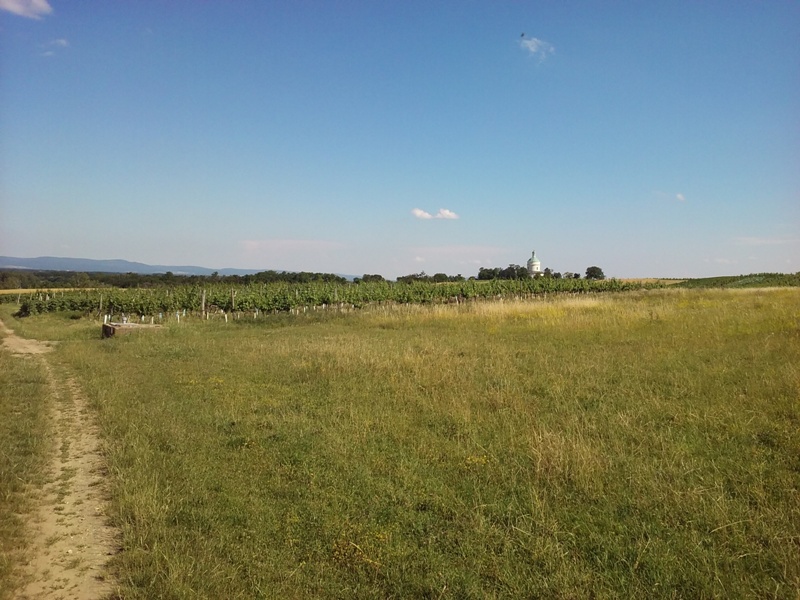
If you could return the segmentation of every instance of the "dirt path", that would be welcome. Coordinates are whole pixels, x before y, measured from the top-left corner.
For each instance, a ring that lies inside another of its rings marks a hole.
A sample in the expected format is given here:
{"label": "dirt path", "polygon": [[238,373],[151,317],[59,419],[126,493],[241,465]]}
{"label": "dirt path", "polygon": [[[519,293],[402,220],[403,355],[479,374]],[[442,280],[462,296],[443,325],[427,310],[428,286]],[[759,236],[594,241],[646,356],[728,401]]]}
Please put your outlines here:
{"label": "dirt path", "polygon": [[109,526],[105,514],[108,498],[104,464],[99,449],[99,439],[86,399],[76,381],[68,376],[57,376],[55,367],[47,360],[46,353],[52,349],[53,344],[18,337],[0,321],[0,328],[5,334],[3,346],[23,359],[43,361],[51,392],[52,456],[46,486],[36,492],[35,508],[29,521],[31,543],[27,561],[23,568],[25,583],[17,598],[28,600],[43,599],[98,600],[111,596],[115,590],[106,568],[109,559],[119,548],[119,532]]}

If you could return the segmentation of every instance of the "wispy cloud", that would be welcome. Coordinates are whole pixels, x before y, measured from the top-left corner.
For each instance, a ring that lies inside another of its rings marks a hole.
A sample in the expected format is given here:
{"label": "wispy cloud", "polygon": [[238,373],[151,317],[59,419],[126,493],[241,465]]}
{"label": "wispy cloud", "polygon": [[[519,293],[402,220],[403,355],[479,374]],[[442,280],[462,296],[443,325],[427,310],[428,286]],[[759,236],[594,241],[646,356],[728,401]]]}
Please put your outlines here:
{"label": "wispy cloud", "polygon": [[663,191],[655,190],[654,189],[653,193],[658,199],[668,201],[677,201],[682,203],[686,201],[686,196],[682,193],[667,193]]}
{"label": "wispy cloud", "polygon": [[259,252],[297,252],[310,251],[319,252],[342,248],[344,244],[337,242],[322,240],[277,239],[271,239],[267,240],[242,240],[240,243],[245,250],[252,253]]}
{"label": "wispy cloud", "polygon": [[53,10],[47,0],[0,0],[0,9],[26,18],[39,19],[43,16],[51,14]]}
{"label": "wispy cloud", "polygon": [[531,38],[523,37],[519,42],[521,47],[530,53],[530,55],[536,57],[541,64],[548,56],[555,53],[555,47],[549,42],[536,38]]}
{"label": "wispy cloud", "polygon": [[456,213],[448,209],[442,208],[435,214],[432,214],[418,208],[414,208],[411,212],[417,219],[450,219],[452,220],[460,218]]}
{"label": "wispy cloud", "polygon": [[783,237],[774,237],[770,238],[766,237],[739,237],[734,239],[737,245],[752,246],[767,246],[793,244],[798,243],[798,239]]}
{"label": "wispy cloud", "polygon": [[493,264],[497,261],[499,256],[507,252],[504,248],[493,246],[471,245],[449,245],[445,246],[427,246],[410,248],[416,262],[441,261],[451,261],[455,264],[466,265],[484,265]]}
{"label": "wispy cloud", "polygon": [[70,47],[69,41],[63,38],[58,39],[54,39],[41,47],[45,49],[39,54],[43,57],[50,57],[55,56],[58,50]]}

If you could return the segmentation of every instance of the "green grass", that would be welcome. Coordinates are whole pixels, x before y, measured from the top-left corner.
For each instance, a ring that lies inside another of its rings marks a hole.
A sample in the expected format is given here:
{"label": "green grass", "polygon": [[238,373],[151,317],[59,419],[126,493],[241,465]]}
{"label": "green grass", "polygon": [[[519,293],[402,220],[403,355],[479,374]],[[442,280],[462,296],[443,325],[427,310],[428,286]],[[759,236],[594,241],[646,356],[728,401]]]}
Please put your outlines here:
{"label": "green grass", "polygon": [[797,597],[800,587],[800,295],[789,290],[667,290],[543,301],[374,309],[337,317],[283,317],[259,321],[191,322],[133,336],[100,341],[98,324],[50,315],[22,320],[18,328],[38,337],[63,340],[53,355],[77,374],[100,418],[110,467],[114,518],[123,531],[124,551],[114,559],[126,598],[355,598]]}
{"label": "green grass", "polygon": [[49,391],[43,365],[35,360],[16,357],[0,346],[0,598],[11,598],[20,582],[20,572],[16,569],[22,561],[29,535],[25,527],[25,516],[32,508],[32,489],[43,483],[43,472],[46,461],[47,443],[49,426],[46,409]]}

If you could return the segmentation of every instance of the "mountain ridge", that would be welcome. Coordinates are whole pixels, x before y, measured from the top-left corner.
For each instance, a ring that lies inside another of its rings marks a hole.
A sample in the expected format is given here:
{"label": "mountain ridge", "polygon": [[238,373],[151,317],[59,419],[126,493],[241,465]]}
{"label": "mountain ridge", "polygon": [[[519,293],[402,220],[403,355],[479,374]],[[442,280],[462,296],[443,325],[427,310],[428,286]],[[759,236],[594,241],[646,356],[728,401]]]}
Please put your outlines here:
{"label": "mountain ridge", "polygon": [[[178,275],[210,275],[216,272],[220,275],[246,275],[266,271],[271,269],[243,269],[229,268],[215,269],[197,266],[185,265],[153,265],[121,259],[96,259],[43,256],[31,258],[0,256],[0,269],[38,270],[43,271],[64,271],[106,273],[158,274],[169,272]],[[278,273],[284,271],[275,269]]]}

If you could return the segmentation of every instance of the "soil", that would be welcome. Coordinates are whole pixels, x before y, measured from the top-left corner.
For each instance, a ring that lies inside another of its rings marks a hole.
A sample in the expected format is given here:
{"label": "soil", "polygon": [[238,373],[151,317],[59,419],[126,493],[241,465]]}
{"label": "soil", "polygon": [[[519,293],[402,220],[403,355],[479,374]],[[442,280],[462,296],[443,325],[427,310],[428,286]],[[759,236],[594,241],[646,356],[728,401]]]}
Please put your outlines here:
{"label": "soil", "polygon": [[0,321],[0,329],[5,335],[2,341],[4,347],[24,359],[41,361],[47,375],[51,398],[51,457],[45,486],[32,492],[34,508],[28,519],[29,533],[29,546],[25,562],[21,567],[23,584],[16,597],[25,600],[43,599],[98,600],[116,595],[116,587],[108,570],[108,561],[120,549],[119,532],[109,524],[106,514],[109,498],[105,464],[101,454],[98,433],[85,396],[74,378],[56,374],[56,368],[46,358],[55,343],[19,338]]}

